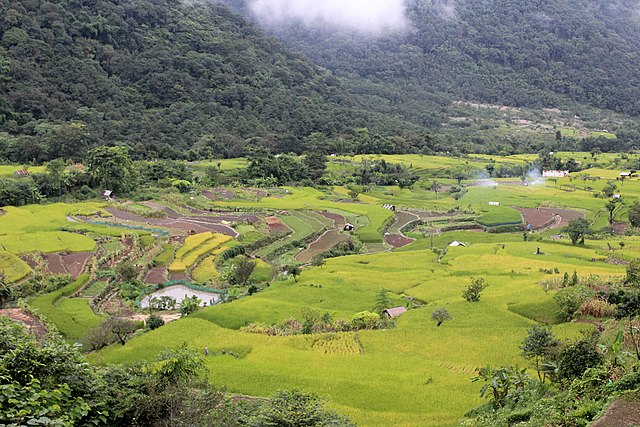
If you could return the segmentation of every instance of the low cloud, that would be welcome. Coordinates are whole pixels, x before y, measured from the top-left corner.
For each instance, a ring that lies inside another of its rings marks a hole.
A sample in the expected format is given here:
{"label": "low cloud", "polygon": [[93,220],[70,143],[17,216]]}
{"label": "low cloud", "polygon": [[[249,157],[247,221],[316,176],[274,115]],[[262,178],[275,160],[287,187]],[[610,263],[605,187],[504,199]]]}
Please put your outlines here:
{"label": "low cloud", "polygon": [[251,0],[249,4],[252,11],[259,20],[268,25],[281,25],[289,23],[301,23],[309,27],[322,27],[333,26],[365,34],[378,34],[403,31],[408,28],[409,23],[406,13],[405,0]]}

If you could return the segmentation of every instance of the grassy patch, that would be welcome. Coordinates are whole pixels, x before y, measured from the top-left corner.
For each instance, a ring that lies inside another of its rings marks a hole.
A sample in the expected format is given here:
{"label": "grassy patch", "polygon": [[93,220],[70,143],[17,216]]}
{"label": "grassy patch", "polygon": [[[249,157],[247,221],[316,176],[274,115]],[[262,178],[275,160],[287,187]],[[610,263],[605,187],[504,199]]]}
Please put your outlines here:
{"label": "grassy patch", "polygon": [[14,254],[4,251],[0,251],[0,272],[5,275],[6,280],[10,283],[17,281],[25,277],[31,273],[31,268],[23,261]]}
{"label": "grassy patch", "polygon": [[82,274],[75,281],[61,289],[44,295],[39,296],[30,301],[30,305],[35,308],[55,325],[64,336],[71,341],[79,340],[102,321],[102,317],[94,313],[89,305],[89,300],[85,298],[66,298],[79,290],[89,279],[88,274]]}

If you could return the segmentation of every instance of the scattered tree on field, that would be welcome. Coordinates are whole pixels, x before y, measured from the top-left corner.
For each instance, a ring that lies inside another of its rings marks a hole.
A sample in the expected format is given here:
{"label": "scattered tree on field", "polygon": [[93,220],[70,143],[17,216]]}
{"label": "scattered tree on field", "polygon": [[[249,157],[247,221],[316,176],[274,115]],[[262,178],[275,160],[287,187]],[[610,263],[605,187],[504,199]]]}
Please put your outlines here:
{"label": "scattered tree on field", "polygon": [[248,283],[251,275],[255,269],[257,262],[256,260],[253,260],[245,256],[240,256],[237,260],[235,264],[236,267],[234,271],[234,281],[236,285],[244,286]]}
{"label": "scattered tree on field", "polygon": [[630,262],[630,263],[627,267],[626,272],[625,283],[636,287],[640,287],[640,259],[637,258]]}
{"label": "scattered tree on field", "polygon": [[488,284],[483,276],[478,278],[472,278],[470,284],[465,289],[462,294],[463,298],[469,302],[478,302],[480,299],[480,295],[482,291],[488,287]]}
{"label": "scattered tree on field", "polygon": [[293,277],[295,282],[297,282],[297,277],[301,274],[301,270],[299,266],[295,265],[289,265],[284,268],[284,271],[289,275]]}
{"label": "scattered tree on field", "polygon": [[165,321],[159,316],[154,314],[152,314],[147,317],[145,324],[146,322],[146,327],[150,330],[154,330],[164,325]]}
{"label": "scattered tree on field", "polygon": [[310,264],[315,267],[319,267],[322,268],[326,262],[325,263],[325,259],[321,254],[314,256],[311,260]]}
{"label": "scattered tree on field", "polygon": [[452,319],[452,317],[448,311],[445,308],[441,307],[432,312],[431,318],[432,320],[437,322],[437,327],[441,326],[444,322]]}
{"label": "scattered tree on field", "polygon": [[539,380],[544,383],[547,375],[541,375],[541,369],[540,365],[543,360],[553,354],[557,349],[560,344],[560,342],[553,334],[549,326],[535,325],[529,331],[528,335],[521,346],[522,354],[525,359],[534,360]]}
{"label": "scattered tree on field", "polygon": [[608,221],[610,226],[614,223],[615,215],[616,211],[623,206],[620,199],[612,199],[605,204],[605,208],[607,211],[609,215]]}
{"label": "scattered tree on field", "polygon": [[579,218],[571,221],[565,229],[569,236],[573,245],[577,244],[584,245],[585,234],[586,235],[591,233],[589,222],[583,218]]}

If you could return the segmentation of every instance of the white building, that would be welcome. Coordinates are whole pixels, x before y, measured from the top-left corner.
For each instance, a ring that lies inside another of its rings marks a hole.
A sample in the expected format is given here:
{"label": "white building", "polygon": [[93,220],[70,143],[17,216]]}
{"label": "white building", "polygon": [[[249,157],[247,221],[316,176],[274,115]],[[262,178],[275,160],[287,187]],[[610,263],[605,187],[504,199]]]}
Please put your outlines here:
{"label": "white building", "polygon": [[567,170],[543,170],[542,175],[542,177],[546,178],[550,178],[554,177],[557,178],[564,177],[568,177],[569,175],[569,171]]}

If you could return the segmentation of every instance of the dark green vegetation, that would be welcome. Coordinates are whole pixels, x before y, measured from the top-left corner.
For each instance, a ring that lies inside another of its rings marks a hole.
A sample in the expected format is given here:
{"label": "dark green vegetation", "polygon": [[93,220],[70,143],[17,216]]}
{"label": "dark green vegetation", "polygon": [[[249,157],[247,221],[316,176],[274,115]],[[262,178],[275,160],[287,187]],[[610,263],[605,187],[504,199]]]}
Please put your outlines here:
{"label": "dark green vegetation", "polygon": [[223,390],[217,389],[206,382],[203,356],[183,346],[163,351],[154,360],[131,366],[113,366],[97,369],[90,366],[76,348],[64,342],[53,332],[37,341],[20,326],[4,318],[0,318],[0,418],[2,425],[73,426],[90,425],[127,426],[230,426],[307,425],[352,425],[348,419],[328,409],[317,396],[295,390],[278,392],[271,400],[247,400],[233,403]]}
{"label": "dark green vegetation", "polygon": [[[406,4],[411,28],[405,32],[374,38],[328,26],[309,28],[301,24],[279,25],[272,31],[289,46],[302,52],[315,62],[330,69],[361,102],[369,108],[410,122],[420,129],[428,128],[433,132],[421,142],[427,150],[448,151],[453,148],[469,152],[529,151],[544,144],[588,151],[595,147],[614,149],[611,142],[597,139],[584,130],[613,130],[620,139],[614,147],[633,146],[638,133],[637,120],[626,120],[626,126],[617,127],[614,112],[637,118],[640,112],[636,94],[640,79],[640,53],[637,42],[640,26],[636,18],[636,4],[629,2],[614,2],[554,0],[539,2],[408,0]],[[506,113],[515,121],[525,119],[551,126],[539,132],[500,117]],[[563,126],[563,121],[587,125],[579,133],[589,137],[581,142],[576,131]],[[560,120],[552,120],[543,108],[559,108],[567,111]],[[247,0],[225,0],[246,14]],[[523,110],[513,111],[499,106],[515,107]]]}
{"label": "dark green vegetation", "polygon": [[329,27],[324,31],[284,26],[277,34],[289,48],[266,36],[251,23],[220,4],[188,4],[174,0],[118,2],[99,0],[91,2],[2,0],[0,10],[0,87],[5,95],[0,98],[0,150],[7,161],[39,163],[59,157],[81,159],[89,148],[104,144],[125,144],[134,158],[175,158],[238,157],[247,146],[262,146],[278,152],[317,150],[341,153],[472,152],[495,153],[546,149],[617,150],[633,147],[637,138],[638,47],[635,41],[640,30],[629,5],[623,2],[602,5],[592,0],[574,2],[555,0],[543,5],[464,1],[456,2],[453,16],[443,16],[440,2],[408,1],[413,31],[374,39],[341,33]]}
{"label": "dark green vegetation", "polygon": [[297,151],[299,141],[314,132],[334,134],[365,126],[381,129],[394,123],[380,115],[372,116],[355,105],[338,81],[328,73],[285,49],[275,40],[266,38],[251,24],[221,5],[190,5],[174,0],[163,1],[139,0],[130,2],[28,1],[3,0],[0,4],[0,15],[4,17],[0,26],[0,87],[4,95],[0,99],[0,140],[2,157],[15,162],[40,162],[60,157],[78,159],[93,145],[118,143],[127,144],[137,158],[236,157],[243,153],[246,138],[255,138],[250,144],[265,144],[284,151]]}

